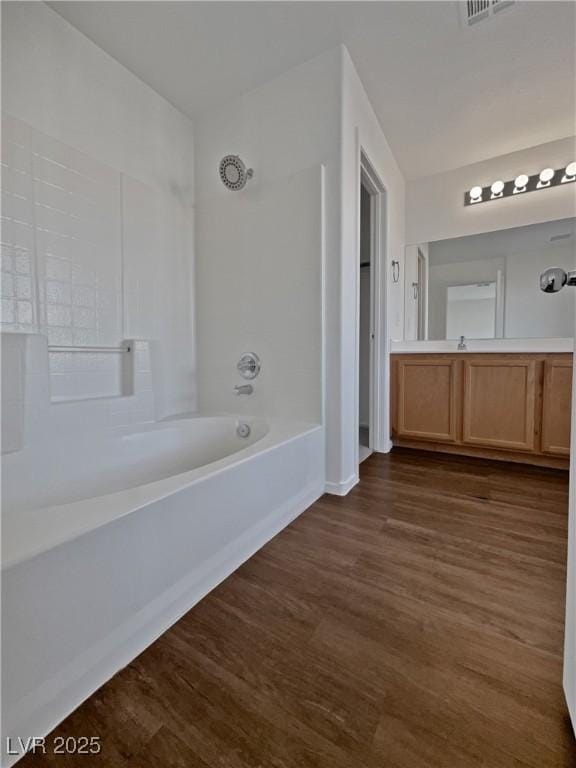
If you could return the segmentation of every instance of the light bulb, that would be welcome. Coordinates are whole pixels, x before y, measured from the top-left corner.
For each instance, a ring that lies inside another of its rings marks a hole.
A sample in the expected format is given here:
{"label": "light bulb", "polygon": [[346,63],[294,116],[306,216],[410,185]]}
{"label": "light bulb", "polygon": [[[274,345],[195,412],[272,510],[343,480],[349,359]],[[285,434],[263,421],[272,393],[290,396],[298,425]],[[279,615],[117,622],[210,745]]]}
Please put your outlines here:
{"label": "light bulb", "polygon": [[565,173],[565,178],[570,179],[576,178],[576,161],[572,162],[566,166]]}
{"label": "light bulb", "polygon": [[491,186],[492,197],[500,196],[502,194],[504,187],[504,182],[500,180],[496,180]]}
{"label": "light bulb", "polygon": [[470,191],[469,193],[471,202],[478,202],[481,200],[482,196],[482,191],[483,193],[482,187],[478,186],[474,186]]}
{"label": "light bulb", "polygon": [[554,169],[550,168],[546,168],[541,171],[539,177],[540,181],[544,184],[548,184],[552,179],[554,175]]}
{"label": "light bulb", "polygon": [[518,189],[524,189],[528,183],[529,179],[529,177],[525,174],[521,174],[515,178],[515,188]]}

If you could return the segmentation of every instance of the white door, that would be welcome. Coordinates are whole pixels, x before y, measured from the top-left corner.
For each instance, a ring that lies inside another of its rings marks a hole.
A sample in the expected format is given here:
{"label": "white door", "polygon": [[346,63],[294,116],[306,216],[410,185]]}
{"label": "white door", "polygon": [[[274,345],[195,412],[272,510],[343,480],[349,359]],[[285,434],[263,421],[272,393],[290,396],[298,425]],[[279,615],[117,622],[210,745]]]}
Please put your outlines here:
{"label": "white door", "polygon": [[[576,353],[573,365],[573,389],[572,393],[570,483],[569,504],[569,519],[566,608],[564,658],[564,672],[563,679],[565,695],[573,727],[576,733]],[[567,273],[557,267],[545,271],[540,278],[540,283],[542,290],[548,293],[554,293],[562,289],[565,285],[576,286],[576,271]],[[575,323],[575,340],[576,338],[576,321]]]}

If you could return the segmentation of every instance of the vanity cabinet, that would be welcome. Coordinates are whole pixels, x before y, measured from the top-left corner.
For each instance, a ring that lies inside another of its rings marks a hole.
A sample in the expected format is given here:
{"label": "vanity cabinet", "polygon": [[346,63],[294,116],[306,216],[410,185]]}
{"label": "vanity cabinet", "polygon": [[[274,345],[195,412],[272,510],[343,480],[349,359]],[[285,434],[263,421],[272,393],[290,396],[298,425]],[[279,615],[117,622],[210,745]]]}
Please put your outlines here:
{"label": "vanity cabinet", "polygon": [[542,438],[542,449],[546,454],[568,457],[570,453],[570,423],[572,388],[572,355],[567,355],[544,360]]}
{"label": "vanity cabinet", "polygon": [[568,467],[570,439],[570,418],[572,379],[572,354],[487,354],[461,353],[457,354],[392,354],[392,438],[396,445],[561,467]]}
{"label": "vanity cabinet", "polygon": [[479,357],[463,360],[462,419],[462,442],[467,445],[475,445],[491,448],[532,452],[537,450],[536,414],[537,394],[537,360],[521,357],[507,359]]}
{"label": "vanity cabinet", "polygon": [[458,426],[458,384],[459,374],[457,361],[449,359],[426,359],[408,359],[399,361],[397,372],[398,382],[398,434],[411,438],[450,442],[456,441]]}

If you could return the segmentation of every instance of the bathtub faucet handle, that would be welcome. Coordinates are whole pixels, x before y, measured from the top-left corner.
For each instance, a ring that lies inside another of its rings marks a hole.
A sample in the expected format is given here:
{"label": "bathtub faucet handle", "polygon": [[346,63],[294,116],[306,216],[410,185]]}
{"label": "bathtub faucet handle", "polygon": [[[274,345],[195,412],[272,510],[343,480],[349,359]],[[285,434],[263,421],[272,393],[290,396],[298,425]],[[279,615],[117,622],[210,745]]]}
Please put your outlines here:
{"label": "bathtub faucet handle", "polygon": [[234,393],[237,395],[251,395],[253,392],[253,386],[250,384],[245,384],[241,385],[234,385]]}

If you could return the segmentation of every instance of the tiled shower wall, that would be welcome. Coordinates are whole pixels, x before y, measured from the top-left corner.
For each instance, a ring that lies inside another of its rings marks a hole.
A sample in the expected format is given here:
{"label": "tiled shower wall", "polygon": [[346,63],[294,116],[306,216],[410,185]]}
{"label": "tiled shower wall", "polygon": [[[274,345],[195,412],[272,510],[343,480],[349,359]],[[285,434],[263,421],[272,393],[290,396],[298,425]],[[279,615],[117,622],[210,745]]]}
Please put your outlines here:
{"label": "tiled shower wall", "polygon": [[[120,344],[122,336],[121,175],[79,152],[39,132],[22,122],[5,116],[2,133],[2,324],[3,330],[45,333],[50,345],[75,346],[98,345],[111,346]],[[121,394],[121,360],[119,355],[104,353],[52,353],[50,358],[52,400]]]}
{"label": "tiled shower wall", "polygon": [[[2,117],[2,227],[1,238],[2,294],[1,322],[3,331],[46,334],[50,346],[119,346],[124,338],[161,336],[165,332],[157,318],[162,309],[158,295],[162,281],[157,278],[164,250],[171,251],[164,234],[168,229],[173,239],[179,222],[168,221],[158,211],[174,208],[160,193],[9,116]],[[55,401],[122,395],[122,354],[89,352],[53,352],[49,355],[51,399]],[[183,263],[180,281],[186,283],[187,265]],[[167,257],[165,269],[174,266]]]}

